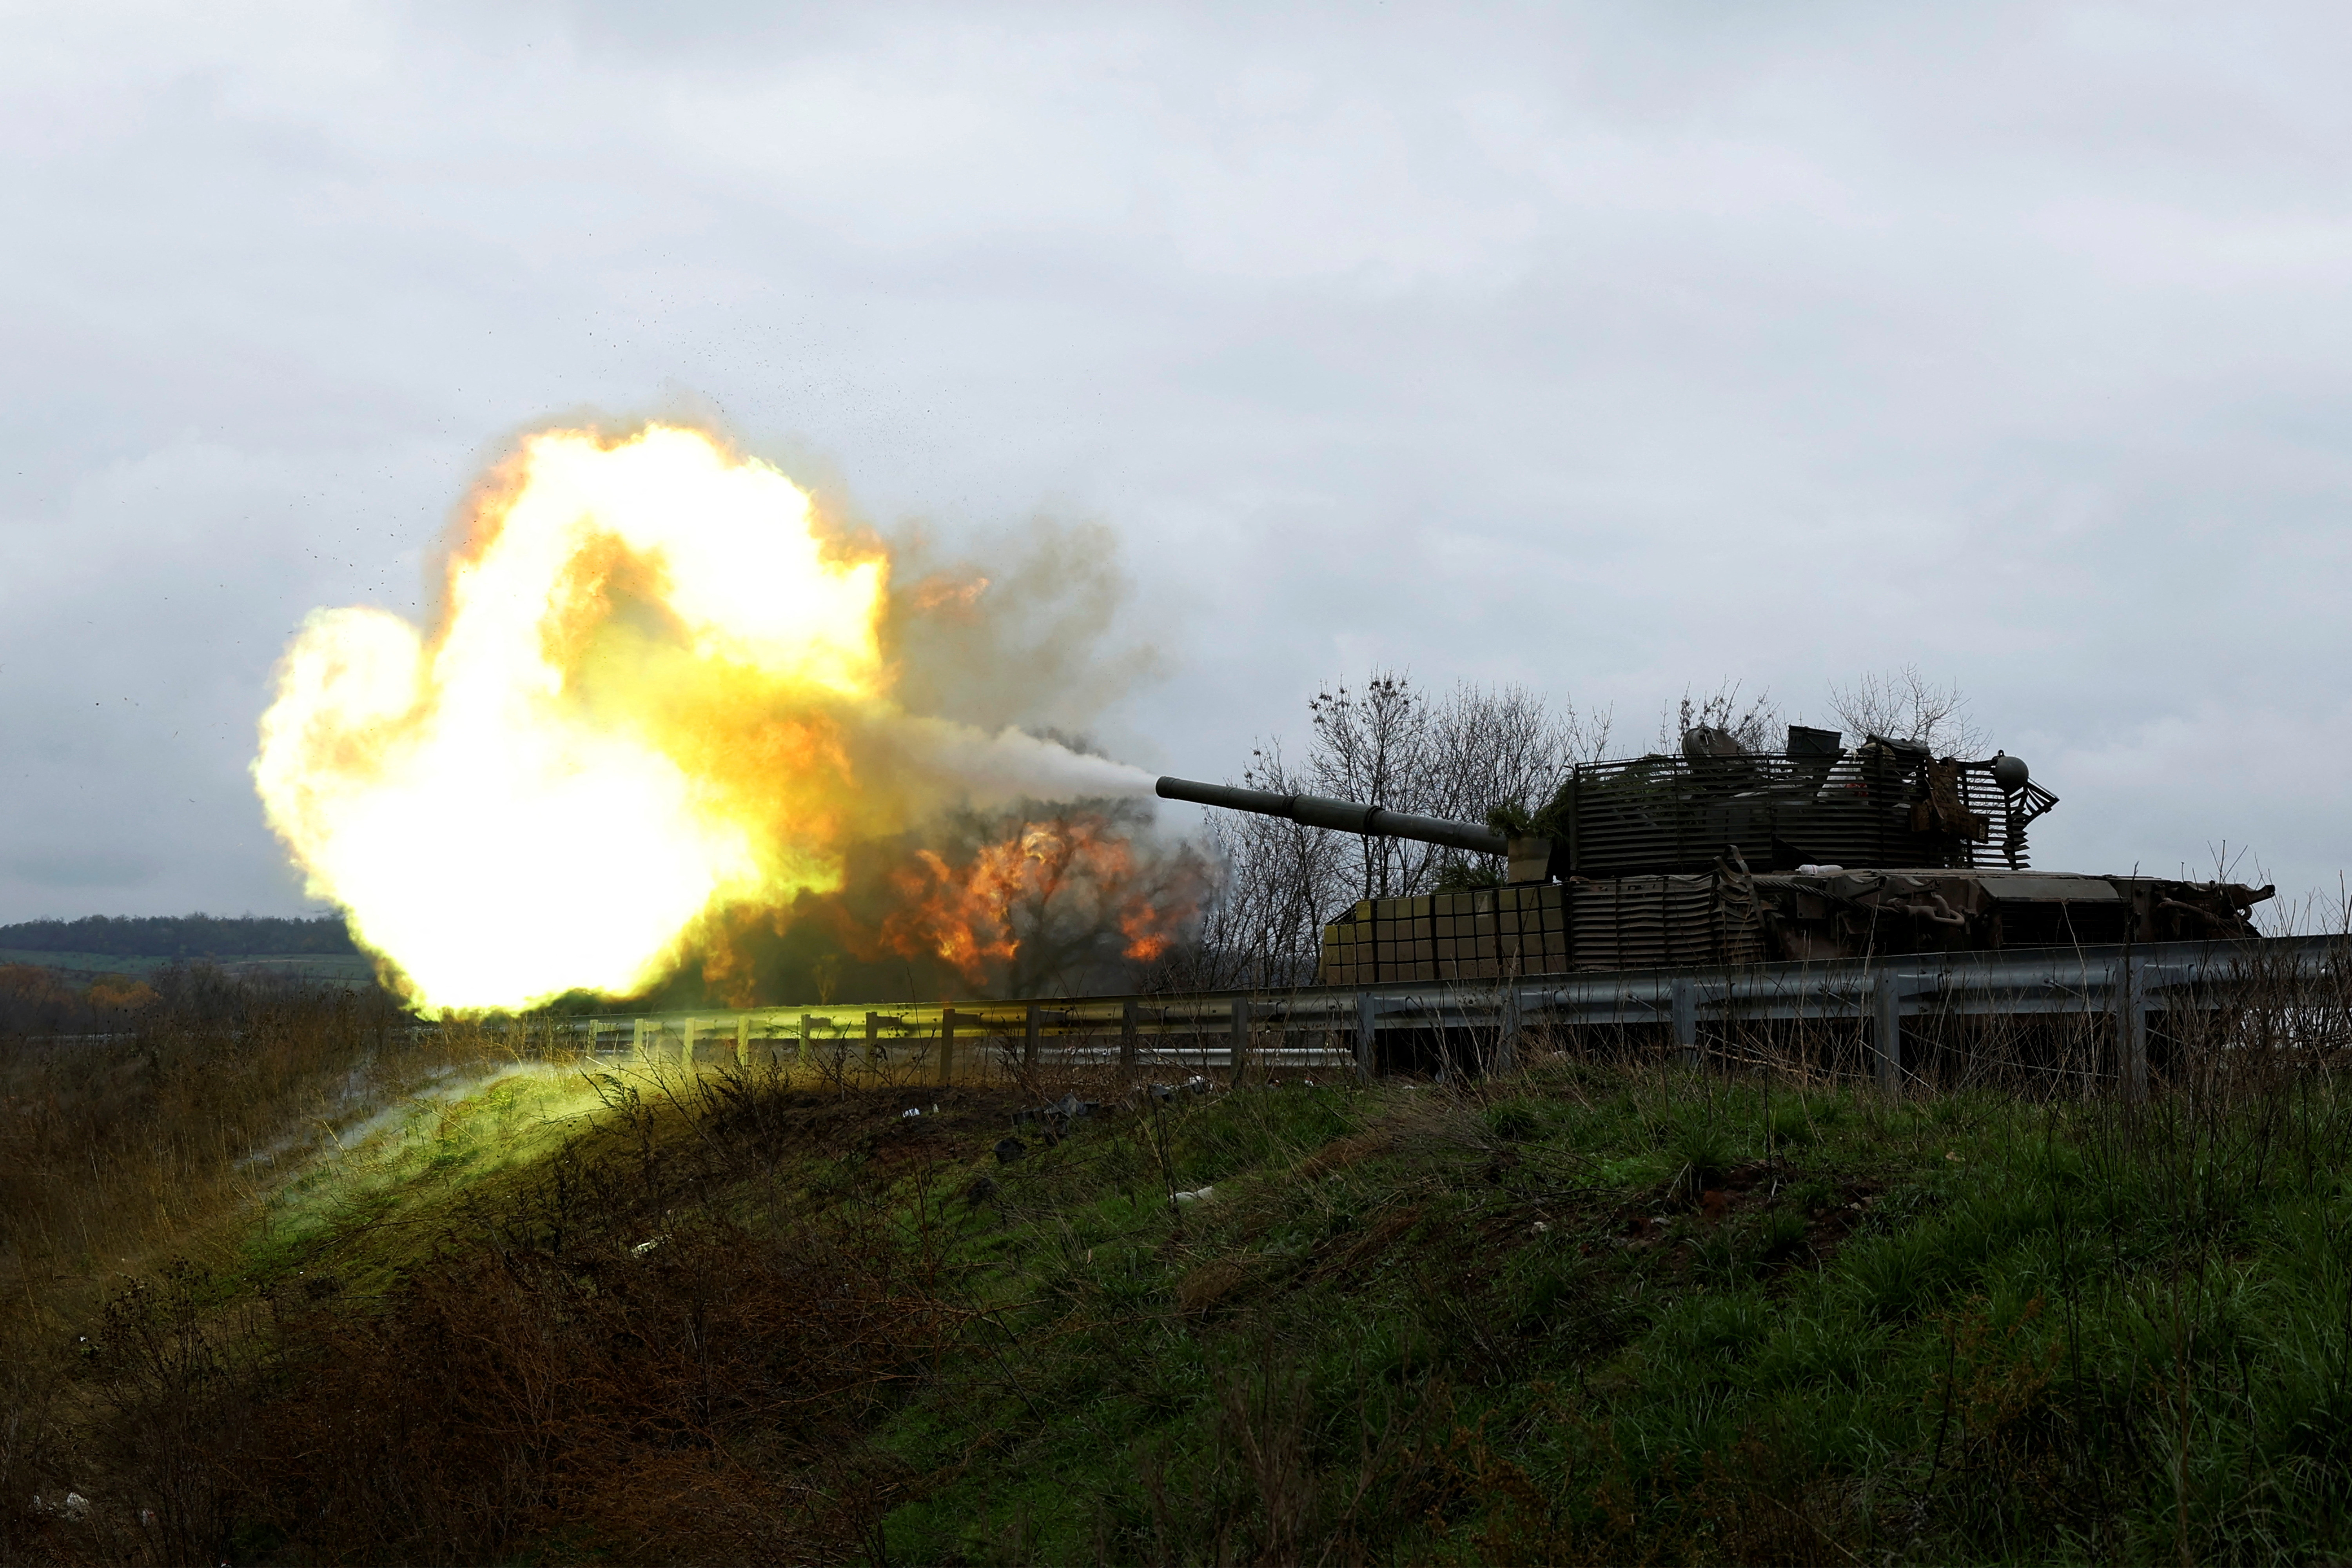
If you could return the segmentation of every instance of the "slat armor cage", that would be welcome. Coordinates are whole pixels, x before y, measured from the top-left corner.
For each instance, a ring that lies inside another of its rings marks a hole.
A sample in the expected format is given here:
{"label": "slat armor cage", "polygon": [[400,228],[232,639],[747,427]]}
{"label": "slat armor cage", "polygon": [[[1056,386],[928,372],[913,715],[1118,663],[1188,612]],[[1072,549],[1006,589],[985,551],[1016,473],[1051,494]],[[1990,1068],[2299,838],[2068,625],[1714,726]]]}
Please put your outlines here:
{"label": "slat armor cage", "polygon": [[2025,868],[2025,826],[2042,809],[2041,800],[2004,795],[1984,765],[1935,762],[1915,750],[1880,744],[1811,756],[1750,753],[1701,758],[1655,756],[1579,765],[1570,775],[1567,858],[1576,875],[1591,878],[1664,873],[1706,874],[1734,847],[1754,870],[1791,869],[1803,862],[1870,867]]}
{"label": "slat armor cage", "polygon": [[1325,928],[1318,984],[1349,986],[1381,983],[1496,980],[1570,972],[1760,961],[1763,939],[1751,896],[1737,885],[1710,875],[1626,878],[1586,884],[1506,886],[1360,902]]}

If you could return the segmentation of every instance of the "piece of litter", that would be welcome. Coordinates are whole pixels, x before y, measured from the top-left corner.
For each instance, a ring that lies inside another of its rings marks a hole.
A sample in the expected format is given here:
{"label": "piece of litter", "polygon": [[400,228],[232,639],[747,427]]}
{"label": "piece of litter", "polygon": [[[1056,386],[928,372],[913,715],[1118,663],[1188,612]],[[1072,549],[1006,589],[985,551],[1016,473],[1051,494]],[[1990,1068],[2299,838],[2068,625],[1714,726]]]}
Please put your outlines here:
{"label": "piece of litter", "polygon": [[1048,1142],[1055,1140],[1075,1120],[1092,1116],[1101,1109],[1098,1102],[1080,1100],[1074,1095],[1067,1095],[1058,1102],[1015,1112],[1012,1120],[1014,1126],[1043,1125]]}
{"label": "piece of litter", "polygon": [[911,1119],[918,1118],[922,1114],[919,1108],[908,1108],[902,1114],[902,1119]]}
{"label": "piece of litter", "polygon": [[664,1238],[656,1237],[635,1245],[630,1249],[633,1257],[643,1258],[660,1246]]}
{"label": "piece of litter", "polygon": [[1209,1198],[1214,1190],[1212,1184],[1196,1190],[1189,1191],[1180,1191],[1173,1194],[1174,1201],[1180,1204],[1192,1203]]}

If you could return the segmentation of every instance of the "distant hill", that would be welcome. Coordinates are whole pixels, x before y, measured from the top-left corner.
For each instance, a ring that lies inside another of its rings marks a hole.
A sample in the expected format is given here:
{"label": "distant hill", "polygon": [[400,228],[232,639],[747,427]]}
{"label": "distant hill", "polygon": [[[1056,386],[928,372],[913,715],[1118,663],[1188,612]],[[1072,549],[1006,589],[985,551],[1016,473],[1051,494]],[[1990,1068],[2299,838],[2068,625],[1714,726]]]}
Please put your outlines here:
{"label": "distant hill", "polygon": [[167,959],[201,959],[232,957],[350,955],[357,952],[341,917],[331,915],[304,919],[265,917],[223,917],[194,914],[177,917],[88,917],[72,921],[46,920],[0,926],[0,950]]}

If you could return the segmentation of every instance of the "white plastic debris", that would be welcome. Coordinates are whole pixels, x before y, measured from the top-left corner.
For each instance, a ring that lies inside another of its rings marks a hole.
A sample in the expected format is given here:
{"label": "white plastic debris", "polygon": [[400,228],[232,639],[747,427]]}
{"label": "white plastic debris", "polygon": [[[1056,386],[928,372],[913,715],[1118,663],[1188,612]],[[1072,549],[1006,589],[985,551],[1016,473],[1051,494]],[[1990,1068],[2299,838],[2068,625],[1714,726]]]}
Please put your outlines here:
{"label": "white plastic debris", "polygon": [[667,1237],[657,1237],[634,1245],[630,1249],[633,1257],[643,1258],[657,1248]]}
{"label": "white plastic debris", "polygon": [[1192,1191],[1180,1191],[1173,1194],[1174,1201],[1180,1204],[1187,1204],[1205,1200],[1212,1196],[1213,1190],[1213,1184]]}
{"label": "white plastic debris", "polygon": [[919,1108],[908,1108],[902,1114],[902,1119],[913,1119],[918,1118],[922,1114]]}

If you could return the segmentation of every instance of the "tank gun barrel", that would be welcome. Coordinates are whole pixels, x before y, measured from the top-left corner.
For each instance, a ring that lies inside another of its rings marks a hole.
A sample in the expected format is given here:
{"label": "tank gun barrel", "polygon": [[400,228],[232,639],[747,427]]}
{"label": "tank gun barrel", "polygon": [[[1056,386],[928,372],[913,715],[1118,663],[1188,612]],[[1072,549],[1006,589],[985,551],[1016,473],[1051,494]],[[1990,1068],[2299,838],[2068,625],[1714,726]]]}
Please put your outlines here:
{"label": "tank gun barrel", "polygon": [[1155,789],[1160,797],[1270,816],[1309,826],[1367,835],[1406,838],[1481,854],[1509,855],[1513,847],[1507,836],[1487,826],[1395,811],[1384,807],[1304,794],[1290,795],[1161,776]]}

